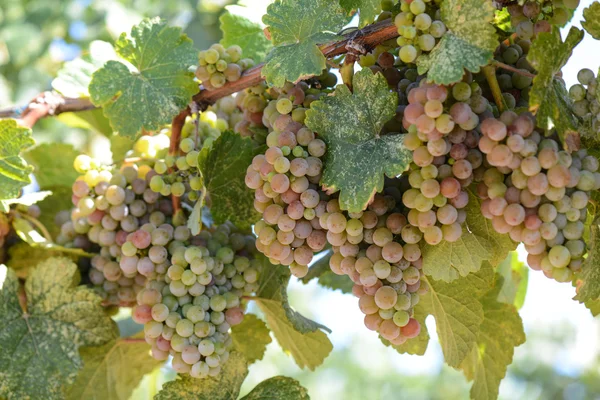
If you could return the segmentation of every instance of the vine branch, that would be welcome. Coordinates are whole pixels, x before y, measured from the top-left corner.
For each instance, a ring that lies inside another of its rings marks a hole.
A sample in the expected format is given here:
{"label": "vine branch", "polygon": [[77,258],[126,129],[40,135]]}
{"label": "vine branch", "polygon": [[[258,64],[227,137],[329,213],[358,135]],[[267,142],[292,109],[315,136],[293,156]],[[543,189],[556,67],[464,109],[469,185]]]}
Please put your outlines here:
{"label": "vine branch", "polygon": [[[24,107],[12,107],[0,110],[0,118],[19,118],[21,124],[31,128],[39,119],[49,116],[53,116],[67,112],[75,112],[96,109],[89,99],[73,98],[66,98],[54,92],[44,92],[36,97]],[[356,52],[357,47],[361,49],[361,53],[365,54],[378,45],[388,40],[398,37],[397,29],[391,18],[368,26],[362,29],[346,34],[342,40],[320,46],[321,50],[326,57],[331,57],[344,54],[351,51]],[[219,99],[258,84],[262,81],[261,71],[264,64],[259,64],[245,72],[239,80],[234,82],[229,82],[222,87],[211,91],[203,90],[193,96],[192,100],[198,105],[200,110],[204,110]],[[187,116],[190,112],[189,107],[182,111]]]}

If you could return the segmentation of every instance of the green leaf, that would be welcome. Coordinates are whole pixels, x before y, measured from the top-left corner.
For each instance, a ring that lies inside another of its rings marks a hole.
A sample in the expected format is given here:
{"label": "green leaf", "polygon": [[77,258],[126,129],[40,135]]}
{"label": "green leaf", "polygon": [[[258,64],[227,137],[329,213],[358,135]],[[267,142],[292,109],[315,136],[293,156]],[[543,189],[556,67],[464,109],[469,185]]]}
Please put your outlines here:
{"label": "green leaf", "polygon": [[463,234],[460,239],[452,243],[445,241],[435,246],[423,245],[423,272],[434,279],[449,282],[479,270],[484,261],[489,261],[492,265],[496,265],[503,260],[508,252],[515,249],[516,245],[508,235],[498,234],[493,228],[490,221],[481,214],[480,207],[480,200],[473,194],[469,192],[469,202],[465,209],[467,217],[463,230]]}
{"label": "green leaf", "polygon": [[237,5],[231,5],[226,7],[226,12],[219,17],[220,23],[220,28],[223,33],[223,37],[220,42],[223,46],[228,47],[236,44],[242,48],[244,58],[250,58],[258,63],[265,59],[266,55],[272,47],[271,43],[265,36],[263,30],[264,26],[260,20],[253,20],[252,14],[248,8]]}
{"label": "green leaf", "polygon": [[[63,255],[60,251],[54,250],[49,250],[38,247],[33,247],[24,242],[19,242],[9,248],[8,252],[9,256],[9,260],[7,262],[7,266],[15,270],[18,277],[23,279],[27,277],[30,269],[34,267],[41,262],[45,260]],[[76,261],[75,256],[72,261]]]}
{"label": "green leaf", "polygon": [[115,134],[115,135],[110,136],[110,140],[112,157],[113,162],[118,162],[126,158],[127,152],[133,148],[134,141],[132,139]]}
{"label": "green leaf", "polygon": [[502,31],[506,32],[510,32],[512,29],[511,16],[506,7],[500,10],[496,10],[493,24]]}
{"label": "green leaf", "polygon": [[440,41],[428,55],[424,54],[419,57],[417,61],[419,75],[428,72],[427,77],[428,81],[446,85],[462,80],[464,69],[475,73],[480,71],[480,67],[487,65],[492,58],[498,43],[494,27],[491,23],[495,16],[495,9],[491,0],[445,0],[441,6],[441,13],[442,19],[449,31],[444,34]]}
{"label": "green leaf", "polygon": [[326,59],[317,45],[329,42],[338,38],[335,32],[339,31],[347,22],[346,12],[341,8],[337,1],[325,0],[277,0],[267,8],[267,13],[263,18],[264,24],[268,26],[274,47],[267,57],[266,63],[261,72],[269,84],[282,88],[286,81],[295,82],[314,75],[320,75],[326,67]]}
{"label": "green leaf", "polygon": [[260,219],[260,214],[254,209],[254,196],[251,190],[245,185],[245,176],[246,170],[251,163],[254,156],[263,151],[263,147],[256,147],[251,138],[243,137],[231,131],[226,131],[212,143],[211,147],[205,147],[201,150],[198,161],[199,168],[202,173],[204,186],[208,192],[212,205],[211,210],[215,223],[221,224],[229,220],[240,229],[244,230]]}
{"label": "green leaf", "polygon": [[384,124],[395,115],[397,96],[390,92],[385,78],[380,74],[373,74],[369,68],[362,70],[355,75],[353,80],[354,94],[344,85],[338,85],[334,96],[326,96],[322,100],[313,102],[310,109],[306,113],[305,125],[318,133],[328,146],[321,183],[330,193],[340,191],[340,207],[351,212],[362,212],[376,192],[383,190],[384,176],[395,177],[404,171],[411,162],[411,153],[403,146],[403,135],[396,134],[380,136],[380,132]]}
{"label": "green leaf", "polygon": [[319,324],[304,317],[290,308],[287,299],[286,289],[290,278],[289,269],[283,266],[274,266],[268,265],[268,260],[263,263],[264,267],[261,272],[257,294],[256,303],[265,315],[269,327],[282,348],[291,354],[298,366],[302,368],[307,367],[312,370],[321,364],[333,348],[328,336],[318,328],[326,328]]}
{"label": "green leaf", "polygon": [[348,12],[359,10],[359,27],[363,27],[370,23],[372,23],[375,19],[381,12],[381,0],[340,0],[340,5]]}
{"label": "green leaf", "polygon": [[263,358],[267,346],[271,341],[270,332],[265,323],[253,314],[246,314],[241,324],[232,327],[231,336],[235,349],[243,354],[248,361],[252,363]]}
{"label": "green leaf", "polygon": [[590,227],[590,234],[588,255],[583,264],[581,273],[578,278],[580,282],[575,299],[582,303],[585,303],[596,300],[600,298],[600,248],[599,244],[600,238],[600,229],[599,222],[597,219]]}
{"label": "green leaf", "polygon": [[434,316],[439,339],[447,365],[457,368],[469,353],[476,341],[483,318],[483,310],[479,299],[493,284],[494,274],[493,269],[489,263],[485,263],[479,272],[472,274],[450,283],[427,279],[430,288],[428,293],[422,297],[420,303],[425,311]]}
{"label": "green leaf", "polygon": [[387,346],[391,346],[392,347],[401,354],[424,355],[428,345],[430,338],[427,327],[425,324],[425,320],[428,314],[423,304],[419,303],[415,306],[413,317],[421,324],[421,329],[418,336],[407,341],[403,344],[399,345],[393,345],[388,341],[380,337],[381,341]]}
{"label": "green leaf", "polygon": [[117,55],[112,45],[107,42],[97,40],[91,42],[89,48],[89,52],[82,57],[66,62],[61,69],[57,72],[57,76],[52,82],[52,88],[67,97],[76,98],[85,97],[89,97],[88,87],[91,81],[93,73],[104,65],[108,60],[117,60]]}
{"label": "green leaf", "polygon": [[21,307],[19,282],[13,270],[0,265],[0,318],[3,322],[3,327],[0,331],[0,340],[3,350],[0,354],[0,397],[5,398],[63,399],[63,389],[75,379],[77,372],[83,365],[78,351],[81,346],[93,346],[102,345],[116,336],[116,326],[104,312],[101,306],[101,298],[90,289],[78,285],[80,279],[77,266],[66,258],[53,258],[40,263],[31,273],[25,284],[26,311]]}
{"label": "green leaf", "polygon": [[[131,394],[141,381],[144,376],[163,363],[151,357],[150,352],[151,347],[143,341],[134,342],[118,339],[98,347],[84,347],[79,350],[85,366],[79,373],[67,396],[68,400],[85,399],[106,399],[125,400],[129,399]],[[143,334],[139,337],[143,340]]]}
{"label": "green leaf", "polygon": [[168,382],[164,384],[162,390],[153,398],[156,400],[237,400],[241,386],[248,373],[247,361],[239,352],[231,352],[228,360],[220,373],[217,377],[209,377],[202,379],[197,379],[193,378],[188,375],[179,376],[175,381]]}
{"label": "green leaf", "polygon": [[71,188],[63,187],[50,188],[52,193],[52,194],[41,201],[37,203],[42,213],[38,219],[46,228],[55,239],[60,231],[60,226],[56,223],[55,218],[58,213],[62,211],[70,212],[73,205],[71,200],[72,192]]}
{"label": "green leaf", "polygon": [[595,39],[600,40],[600,4],[597,0],[588,7],[583,10],[583,16],[585,20],[581,22],[584,29]]}
{"label": "green leaf", "polygon": [[201,230],[202,226],[202,213],[204,205],[205,195],[205,190],[201,193],[201,197],[196,201],[187,222],[187,226],[191,232],[194,236],[199,234]]}
{"label": "green leaf", "polygon": [[34,174],[41,189],[46,189],[50,187],[62,186],[70,188],[79,175],[73,167],[73,163],[79,152],[74,149],[72,145],[63,143],[44,143],[34,147],[23,154],[23,156],[28,163],[34,167]]}
{"label": "green leaf", "polygon": [[125,60],[133,65],[133,71],[120,61],[109,61],[100,69],[93,74],[89,89],[93,104],[102,107],[112,126],[119,134],[133,138],[141,129],[155,130],[168,123],[184,108],[198,89],[188,68],[197,62],[197,54],[190,39],[177,27],[168,27],[165,21],[156,18],[144,20],[132,28],[131,37],[122,34],[115,45],[118,54]]}
{"label": "green leaf", "polygon": [[275,376],[264,381],[258,384],[248,395],[244,396],[241,400],[274,400],[278,399],[287,400],[309,400],[310,398],[307,391],[297,380],[283,376]]}
{"label": "green leaf", "polygon": [[30,182],[29,174],[33,171],[33,167],[27,165],[26,161],[20,156],[20,152],[30,147],[35,143],[31,135],[31,130],[24,127],[18,126],[16,121],[12,119],[0,120],[0,199],[10,199],[18,197],[20,190]]}
{"label": "green leaf", "polygon": [[507,367],[512,363],[514,348],[525,342],[525,335],[521,319],[516,309],[513,305],[498,302],[497,300],[502,283],[502,277],[498,276],[495,287],[488,292],[481,300],[483,307],[483,321],[480,327],[476,345],[472,347],[468,358],[460,365],[468,379],[474,381],[471,391],[471,398],[481,400],[498,398],[498,389],[501,381],[506,374]]}
{"label": "green leaf", "polygon": [[499,292],[498,301],[509,304],[513,304],[518,310],[523,306],[527,289],[529,272],[529,267],[519,260],[517,252],[511,252],[504,261],[499,264],[496,270],[503,278],[503,284]]}
{"label": "green leaf", "polygon": [[583,38],[584,32],[572,26],[564,43],[562,41],[559,28],[553,28],[552,32],[539,34],[533,43],[527,57],[528,61],[538,72],[533,82],[529,97],[529,108],[532,113],[536,114],[538,127],[548,130],[555,128],[568,149],[576,149],[579,138],[578,131],[579,121],[573,110],[573,105],[563,82],[555,77],[566,63],[572,54],[573,49]]}
{"label": "green leaf", "polygon": [[18,198],[5,200],[0,200],[0,211],[4,213],[8,213],[11,205],[16,205],[30,206],[39,202],[53,194],[49,191],[42,191],[40,192],[36,192],[28,193]]}
{"label": "green leaf", "polygon": [[104,115],[102,109],[92,109],[83,111],[63,113],[59,114],[55,118],[69,126],[84,129],[95,131],[109,138],[114,134],[108,119]]}

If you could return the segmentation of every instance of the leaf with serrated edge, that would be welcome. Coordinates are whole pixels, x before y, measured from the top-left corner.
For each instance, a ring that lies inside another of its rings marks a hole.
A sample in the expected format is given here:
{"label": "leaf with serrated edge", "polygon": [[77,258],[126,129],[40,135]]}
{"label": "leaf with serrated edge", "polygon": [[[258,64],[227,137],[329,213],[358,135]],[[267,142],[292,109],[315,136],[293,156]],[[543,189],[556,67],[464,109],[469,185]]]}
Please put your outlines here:
{"label": "leaf with serrated edge", "polygon": [[307,391],[297,380],[283,376],[275,376],[260,383],[248,394],[240,400],[274,400],[278,399],[285,400],[309,400],[310,398]]}
{"label": "leaf with serrated edge", "polygon": [[82,346],[95,346],[104,344],[116,336],[116,326],[101,308],[101,298],[90,289],[78,285],[79,281],[78,267],[70,260],[62,258],[54,258],[44,261],[32,270],[25,284],[27,311],[22,310],[19,300],[19,283],[13,270],[0,265],[0,317],[3,322],[3,327],[0,331],[0,341],[3,349],[0,353],[0,397],[5,398],[64,399],[63,388],[73,382],[82,363],[78,350]]}
{"label": "leaf with serrated edge", "polygon": [[513,304],[518,310],[522,307],[524,303],[527,287],[529,272],[529,267],[519,260],[517,252],[511,252],[504,261],[497,266],[496,270],[504,279],[498,297],[497,301],[509,304]]}
{"label": "leaf with serrated edge", "polygon": [[593,37],[598,40],[600,40],[600,4],[597,0],[588,7],[583,10],[583,17],[586,19],[582,23],[582,25],[587,32]]}
{"label": "leaf with serrated edge", "polygon": [[27,165],[26,161],[19,155],[22,151],[30,147],[35,143],[31,135],[31,130],[17,125],[16,121],[12,119],[0,120],[0,199],[10,199],[18,197],[20,190],[30,182],[29,174],[33,171],[33,167]]}
{"label": "leaf with serrated edge", "polygon": [[447,0],[442,3],[441,10],[442,20],[449,30],[443,35],[441,40],[428,55],[422,54],[417,60],[419,74],[427,73],[427,81],[447,85],[462,80],[464,69],[476,73],[492,59],[494,51],[498,44],[494,27],[491,23],[495,16],[495,9],[491,0]]}
{"label": "leaf with serrated edge", "polygon": [[115,44],[118,55],[133,65],[136,71],[131,71],[126,65],[118,61],[109,61],[100,69],[93,74],[89,89],[93,104],[102,107],[114,130],[123,136],[135,137],[141,129],[155,130],[168,123],[187,105],[193,95],[199,90],[188,67],[197,63],[197,54],[190,39],[181,32],[181,28],[167,26],[166,22],[157,18],[144,20],[132,28],[131,37],[122,34]]}
{"label": "leaf with serrated edge", "polygon": [[23,154],[25,160],[34,167],[34,173],[37,182],[41,189],[47,189],[51,187],[64,186],[70,188],[79,175],[73,167],[73,162],[80,153],[69,144],[59,143],[44,143],[34,147]]}
{"label": "leaf with serrated edge", "polygon": [[450,283],[428,279],[429,292],[421,297],[420,303],[425,311],[434,316],[439,339],[446,362],[451,366],[458,367],[468,354],[475,343],[479,332],[479,327],[483,319],[483,310],[479,299],[493,284],[494,275],[493,269],[489,263],[485,263],[479,271]]}
{"label": "leaf with serrated edge", "polygon": [[[145,375],[164,363],[155,359],[149,354],[151,347],[143,341],[135,342],[118,339],[99,347],[84,347],[79,350],[85,366],[79,373],[67,396],[67,400],[88,399],[104,399],[127,400]],[[139,339],[144,339],[142,334]]]}
{"label": "leaf with serrated edge", "polygon": [[42,191],[38,192],[34,192],[25,194],[19,198],[4,200],[0,200],[0,212],[8,213],[9,209],[11,205],[17,205],[30,206],[42,201],[46,198],[52,195],[52,191]]}
{"label": "leaf with serrated edge", "polygon": [[516,243],[512,242],[509,236],[500,234],[495,231],[488,220],[480,212],[480,200],[473,194],[469,192],[469,202],[465,209],[467,216],[462,235],[460,239],[452,243],[444,241],[437,245],[423,245],[423,272],[434,279],[449,282],[477,271],[486,260],[495,265],[504,259],[508,252],[516,248]]}
{"label": "leaf with serrated edge", "polygon": [[268,83],[277,87],[282,87],[286,81],[294,82],[313,75],[320,75],[326,67],[326,59],[317,45],[329,42],[339,38],[334,32],[339,31],[347,22],[347,14],[340,6],[337,1],[323,0],[277,0],[267,8],[267,13],[263,18],[263,23],[268,26],[274,47],[268,55],[261,73]]}
{"label": "leaf with serrated edge", "polygon": [[424,355],[428,345],[430,338],[427,327],[425,324],[425,318],[429,315],[422,303],[419,303],[415,306],[413,318],[417,320],[420,324],[421,328],[419,335],[416,337],[408,340],[404,343],[400,345],[393,345],[388,341],[380,337],[381,341],[387,346],[390,346],[401,354]]}
{"label": "leaf with serrated edge", "polygon": [[162,389],[154,398],[154,400],[186,400],[190,399],[199,400],[237,400],[241,386],[248,373],[247,361],[242,354],[234,351],[230,353],[230,356],[217,377],[209,377],[202,379],[197,379],[193,378],[188,375],[179,376],[175,381],[168,382],[164,384]]}
{"label": "leaf with serrated edge", "polygon": [[512,363],[515,348],[525,342],[525,335],[521,318],[513,305],[498,302],[497,300],[503,278],[497,275],[496,286],[487,293],[481,300],[483,308],[483,317],[476,343],[472,348],[468,356],[460,366],[468,380],[475,380],[471,389],[471,398],[479,400],[495,400],[498,396],[498,389],[501,381],[506,374],[507,367]]}
{"label": "leaf with serrated edge", "polygon": [[331,192],[340,191],[339,203],[341,208],[353,212],[362,212],[376,192],[383,190],[384,176],[395,177],[407,169],[411,159],[411,152],[404,147],[402,135],[395,134],[382,136],[379,135],[384,124],[395,115],[397,96],[390,92],[386,81],[382,74],[373,74],[369,68],[360,71],[353,78],[353,93],[344,85],[338,85],[334,96],[328,96],[312,103],[310,109],[306,113],[306,125],[317,133],[328,144],[321,184]]}
{"label": "leaf with serrated edge", "polygon": [[203,183],[211,200],[211,213],[216,223],[221,224],[229,220],[240,229],[248,229],[254,223],[260,219],[260,214],[254,209],[254,196],[251,190],[245,185],[245,177],[246,171],[254,156],[262,151],[264,147],[257,147],[251,139],[230,131],[226,131],[214,141],[210,147],[205,147],[201,150],[198,160],[198,166],[202,173]]}
{"label": "leaf with serrated edge", "polygon": [[231,336],[233,343],[235,349],[243,354],[247,360],[251,363],[262,359],[266,350],[266,346],[272,341],[269,332],[269,330],[264,322],[252,314],[246,314],[243,321],[238,325],[232,327],[231,332]]}
{"label": "leaf with serrated edge", "polygon": [[537,71],[529,96],[529,110],[536,115],[537,125],[546,130],[555,128],[562,140],[571,150],[576,149],[579,142],[579,136],[578,131],[579,121],[573,110],[573,104],[562,81],[558,80],[555,76],[567,62],[571,55],[573,50],[582,39],[584,34],[582,30],[572,27],[564,43],[561,38],[560,30],[554,26],[552,32],[540,33],[532,45],[526,58]]}
{"label": "leaf with serrated edge", "polygon": [[375,19],[381,12],[381,0],[340,0],[340,5],[348,12],[355,10],[359,10],[359,27],[363,27],[370,23],[372,23]]}
{"label": "leaf with serrated edge", "polygon": [[220,24],[220,28],[223,33],[223,37],[220,42],[223,46],[228,47],[236,44],[242,48],[242,53],[244,58],[250,58],[257,62],[261,62],[266,56],[272,46],[270,42],[265,36],[263,30],[264,26],[260,20],[256,21],[250,18],[253,14],[248,8],[237,5],[231,5],[226,7],[226,12],[219,18]]}

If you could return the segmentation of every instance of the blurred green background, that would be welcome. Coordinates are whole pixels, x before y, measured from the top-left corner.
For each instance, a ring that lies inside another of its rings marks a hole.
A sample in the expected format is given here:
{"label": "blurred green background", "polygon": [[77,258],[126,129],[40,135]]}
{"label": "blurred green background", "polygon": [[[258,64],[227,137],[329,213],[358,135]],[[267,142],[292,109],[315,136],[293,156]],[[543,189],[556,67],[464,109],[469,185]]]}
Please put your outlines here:
{"label": "blurred green background", "polygon": [[[220,39],[218,17],[233,0],[180,0],[173,2],[161,0],[0,0],[0,109],[12,105],[22,106],[39,93],[51,89],[51,82],[61,64],[82,54],[92,40],[112,41],[144,17],[161,16],[172,24],[183,27],[198,49],[205,48]],[[335,348],[323,365],[315,371],[300,370],[275,342],[270,345],[264,359],[253,365],[242,391],[247,392],[263,379],[280,374],[297,378],[308,390],[313,400],[459,399],[468,398],[469,384],[460,373],[444,365],[440,347],[435,334],[434,320],[426,321],[433,338],[424,357],[399,355],[392,349],[384,347],[375,334],[364,328],[356,299],[351,296],[325,290],[312,283],[306,286],[293,281],[289,291],[292,305],[305,315],[325,324],[333,330],[331,337]],[[600,399],[600,325],[584,307],[571,300],[574,294],[573,288],[547,280],[535,272],[529,278],[529,291],[521,313],[528,338],[527,343],[516,349],[515,360],[500,388],[500,399]],[[109,140],[88,130],[69,127],[56,119],[46,118],[34,127],[34,136],[39,141],[60,141],[74,144],[80,150],[98,154],[105,152]],[[595,70],[600,64],[598,42],[586,37],[563,72],[568,86],[574,83],[577,71],[584,66]],[[166,366],[147,376],[132,397],[136,399],[149,399],[166,379],[174,379],[174,373]],[[593,0],[584,0],[573,20],[575,26],[580,26],[581,12]],[[245,0],[250,9],[263,9],[264,0]]]}

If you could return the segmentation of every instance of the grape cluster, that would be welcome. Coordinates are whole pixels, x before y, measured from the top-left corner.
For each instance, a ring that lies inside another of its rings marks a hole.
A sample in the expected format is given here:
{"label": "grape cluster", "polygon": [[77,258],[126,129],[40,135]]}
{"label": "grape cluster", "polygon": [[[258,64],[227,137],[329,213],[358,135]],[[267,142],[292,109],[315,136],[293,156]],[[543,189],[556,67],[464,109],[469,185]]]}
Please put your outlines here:
{"label": "grape cluster", "polygon": [[523,39],[529,40],[544,32],[550,32],[553,25],[563,26],[568,22],[572,15],[574,10],[578,7],[580,0],[529,0],[527,1],[509,5],[508,10],[510,14],[512,26],[515,27],[515,31],[518,36]]}
{"label": "grape cluster", "polygon": [[497,78],[505,103],[509,109],[513,109],[517,107],[528,107],[529,91],[533,82],[533,78],[526,73],[532,74],[536,72],[527,59],[527,55],[531,45],[530,41],[523,39],[509,45],[502,42],[496,53],[495,59],[508,65],[513,66],[519,69],[522,73],[497,69]]}
{"label": "grape cluster", "polygon": [[407,225],[407,220],[401,209],[400,192],[393,186],[388,186],[385,194],[377,194],[365,211],[358,213],[348,213],[340,210],[337,200],[330,200],[327,204],[327,211],[319,219],[322,226],[328,230],[327,239],[332,244],[334,252],[330,260],[330,269],[338,275],[348,275],[354,283],[353,292],[359,299],[359,308],[365,315],[364,321],[367,328],[377,332],[396,346],[418,335],[420,331],[420,323],[413,318],[414,306],[419,302],[419,295],[427,292],[427,285],[421,281],[422,272],[421,268],[422,264],[421,250],[418,244],[400,241],[401,233]]}
{"label": "grape cluster", "polygon": [[[107,304],[124,305],[134,304],[136,295],[144,285],[147,278],[138,270],[143,268],[143,262],[138,264],[124,263],[121,247],[139,228],[151,223],[161,225],[172,213],[171,202],[148,188],[148,183],[153,173],[151,164],[146,163],[134,164],[124,164],[119,171],[98,164],[87,156],[81,155],[75,159],[74,166],[77,171],[83,174],[74,182],[72,200],[75,207],[72,211],[70,220],[63,224],[57,242],[63,244],[71,241],[76,248],[87,248],[90,241],[100,247],[99,255],[92,257],[89,275],[91,283],[100,288]],[[160,143],[161,139],[151,141],[139,139],[146,143]],[[149,153],[158,153],[155,148],[145,150]],[[137,145],[142,148],[146,145]]]}
{"label": "grape cluster", "polygon": [[199,52],[199,65],[195,71],[196,76],[202,83],[203,87],[207,90],[212,90],[222,87],[228,82],[233,82],[238,81],[244,71],[254,66],[254,61],[251,59],[242,59],[242,50],[239,46],[235,45],[226,48],[219,44],[214,44],[207,50]]}
{"label": "grape cluster", "polygon": [[397,41],[399,48],[399,58],[405,63],[414,63],[421,52],[430,52],[447,30],[445,25],[441,20],[441,15],[436,1],[428,0],[401,0],[401,11],[395,18],[394,23],[398,29],[399,37]]}
{"label": "grape cluster", "polygon": [[406,243],[419,243],[423,238],[429,245],[436,245],[443,240],[454,242],[462,236],[462,224],[467,216],[463,209],[468,203],[469,198],[466,189],[473,181],[474,171],[482,165],[483,157],[477,146],[480,137],[476,130],[479,123],[479,116],[474,110],[483,114],[487,109],[487,100],[479,95],[473,93],[470,85],[465,82],[458,83],[449,90],[443,86],[426,84],[411,90],[408,97],[409,104],[404,111],[404,125],[408,130],[405,140],[406,147],[412,151],[413,163],[407,178],[411,188],[403,193],[402,201],[410,210],[407,216],[409,224],[404,227],[401,236]]}
{"label": "grape cluster", "polygon": [[[177,231],[167,248],[161,246],[160,260],[165,267],[137,295],[137,305],[133,311],[133,317],[136,322],[144,324],[145,339],[151,345],[153,358],[164,360],[173,355],[172,367],[180,374],[189,374],[193,377],[200,378],[217,375],[228,358],[231,346],[230,327],[240,323],[245,315],[241,297],[253,294],[258,288],[259,261],[253,258],[253,238],[235,232],[233,225],[225,224],[210,230],[205,230],[195,237],[178,237]],[[150,246],[149,242],[161,228],[155,228],[150,235],[131,236],[131,241],[138,249]],[[167,244],[167,237],[161,233],[162,243]],[[144,232],[143,228],[135,233]]]}
{"label": "grape cluster", "polygon": [[576,115],[586,119],[589,123],[593,133],[600,133],[600,103],[597,95],[598,85],[598,81],[593,71],[587,68],[579,71],[577,76],[579,83],[572,86],[569,90],[569,94],[574,103],[574,111]]}
{"label": "grape cluster", "polygon": [[519,115],[507,110],[498,119],[488,118],[481,123],[482,136],[479,142],[479,148],[484,153],[490,168],[486,170],[478,187],[478,193],[484,200],[481,205],[482,214],[492,221],[493,228],[499,233],[508,234],[515,242],[523,242],[528,253],[528,263],[531,268],[544,271],[545,275],[561,282],[570,281],[573,273],[579,270],[586,252],[586,247],[583,237],[590,191],[600,189],[600,177],[598,161],[584,150],[571,154],[560,149],[560,141],[552,137],[545,138],[535,130],[535,121],[529,113]]}

